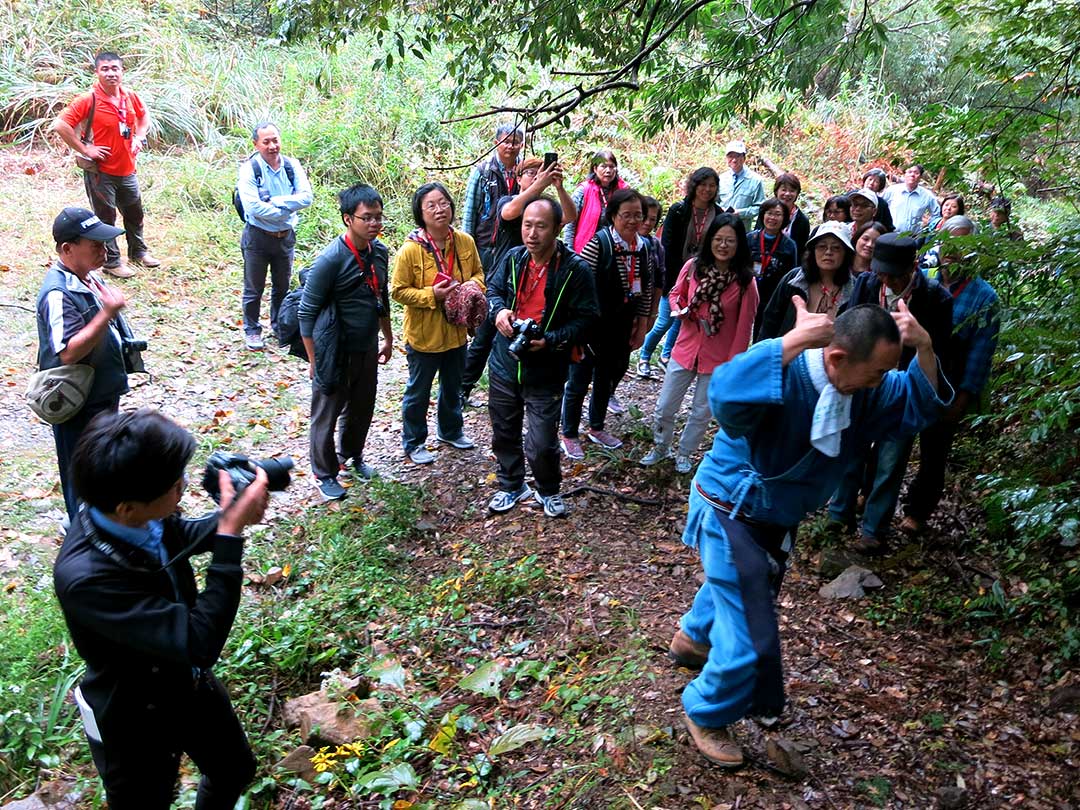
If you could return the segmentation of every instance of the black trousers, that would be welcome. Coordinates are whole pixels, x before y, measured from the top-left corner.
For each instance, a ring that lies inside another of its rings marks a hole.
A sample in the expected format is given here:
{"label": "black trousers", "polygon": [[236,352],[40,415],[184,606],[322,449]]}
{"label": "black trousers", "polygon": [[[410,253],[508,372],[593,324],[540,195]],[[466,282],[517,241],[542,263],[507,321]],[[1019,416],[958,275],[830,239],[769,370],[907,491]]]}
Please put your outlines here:
{"label": "black trousers", "polygon": [[909,487],[905,501],[905,514],[917,520],[925,522],[935,511],[943,492],[947,460],[959,426],[955,423],[938,422],[920,433],[919,444],[919,468]]}
{"label": "black trousers", "polygon": [[113,399],[85,406],[73,417],[64,423],[52,425],[57,455],[61,485],[66,509],[69,519],[73,519],[77,511],[78,502],[70,472],[71,459],[76,445],[82,433],[93,418],[103,412],[118,412],[119,397]]}
{"label": "black trousers", "polygon": [[175,794],[181,754],[187,753],[202,774],[195,805],[196,810],[230,810],[255,775],[257,763],[223,686],[212,674],[206,674],[188,694],[162,697],[179,702],[157,722],[150,715],[162,710],[148,706],[142,725],[132,727],[129,733],[109,733],[103,729],[103,743],[90,740],[91,754],[103,781],[110,810],[168,810]]}
{"label": "black trousers", "polygon": [[[492,374],[489,383],[488,407],[493,431],[492,449],[498,461],[497,476],[501,490],[516,492],[525,481],[525,459],[527,458],[540,494],[546,496],[558,494],[561,483],[561,473],[558,443],[559,416],[563,390],[562,385],[542,386],[527,386]],[[528,424],[523,446],[522,431],[526,415]]]}
{"label": "black trousers", "polygon": [[493,315],[489,314],[472,339],[467,350],[462,381],[462,393],[466,397],[470,394],[482,375],[486,367],[497,331]]}
{"label": "black trousers", "polygon": [[[362,462],[364,447],[373,416],[376,397],[378,369],[378,349],[365,352],[341,353],[338,361],[344,363],[344,381],[329,394],[323,393],[317,384],[312,383],[310,438],[310,459],[313,472],[317,479],[337,478],[341,460],[353,460],[357,463]],[[337,429],[337,447],[335,448],[335,425]]]}
{"label": "black trousers", "polygon": [[631,351],[629,343],[634,323],[634,312],[604,324],[607,334],[595,336],[581,362],[571,365],[563,399],[562,416],[562,434],[569,438],[578,438],[585,396],[591,380],[592,390],[589,406],[589,427],[594,430],[603,430],[610,399],[617,385],[629,368]]}
{"label": "black trousers", "polygon": [[279,238],[249,224],[242,229],[241,248],[244,264],[244,273],[242,297],[242,313],[245,334],[261,334],[260,318],[261,300],[265,288],[267,271],[271,276],[270,317],[271,330],[276,331],[277,317],[281,304],[289,290],[295,249],[296,236],[294,231],[290,231],[285,237]]}

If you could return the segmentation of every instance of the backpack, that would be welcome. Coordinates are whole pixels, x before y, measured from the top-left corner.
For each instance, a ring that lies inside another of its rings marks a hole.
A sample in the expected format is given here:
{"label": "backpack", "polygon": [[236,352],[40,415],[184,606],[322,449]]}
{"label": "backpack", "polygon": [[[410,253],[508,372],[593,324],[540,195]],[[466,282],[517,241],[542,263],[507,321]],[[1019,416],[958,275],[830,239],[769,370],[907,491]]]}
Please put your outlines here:
{"label": "backpack", "polygon": [[[254,154],[249,159],[253,172],[256,185],[260,192],[261,199],[263,192],[262,186],[263,176],[261,166]],[[246,223],[246,217],[238,185],[233,188],[232,199],[233,205],[241,221]],[[294,169],[288,157],[283,157],[284,169],[292,187],[292,191],[295,195],[297,188]]]}
{"label": "backpack", "polygon": [[303,293],[303,284],[286,294],[279,308],[276,326],[276,336],[280,347],[288,346],[290,355],[306,361],[309,359],[300,334],[298,313]]}

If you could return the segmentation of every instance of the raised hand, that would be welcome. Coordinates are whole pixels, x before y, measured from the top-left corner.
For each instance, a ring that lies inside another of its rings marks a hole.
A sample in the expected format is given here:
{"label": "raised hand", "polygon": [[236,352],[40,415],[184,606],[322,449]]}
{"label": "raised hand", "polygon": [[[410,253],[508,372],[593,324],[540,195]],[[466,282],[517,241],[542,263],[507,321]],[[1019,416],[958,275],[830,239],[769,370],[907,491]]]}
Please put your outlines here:
{"label": "raised hand", "polygon": [[903,345],[917,349],[932,350],[932,342],[930,336],[910,312],[905,301],[900,299],[897,306],[897,311],[891,314],[898,327]]}
{"label": "raised hand", "polygon": [[807,310],[805,300],[796,294],[791,300],[796,312],[796,319],[792,332],[799,332],[799,341],[804,349],[823,347],[830,343],[834,334],[834,318],[826,313],[812,313]]}

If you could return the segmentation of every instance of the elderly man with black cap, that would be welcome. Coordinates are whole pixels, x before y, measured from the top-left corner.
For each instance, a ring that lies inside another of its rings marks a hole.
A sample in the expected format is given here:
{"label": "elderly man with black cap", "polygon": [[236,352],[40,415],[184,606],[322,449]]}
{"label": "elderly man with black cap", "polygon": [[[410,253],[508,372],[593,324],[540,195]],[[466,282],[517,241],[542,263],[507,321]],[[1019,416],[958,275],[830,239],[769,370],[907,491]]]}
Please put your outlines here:
{"label": "elderly man with black cap", "polygon": [[765,199],[764,185],[761,177],[745,166],[747,148],[742,141],[735,140],[728,143],[726,147],[726,160],[729,171],[719,173],[719,187],[717,201],[723,211],[737,214],[743,221],[747,231],[752,230],[760,205]]}
{"label": "elderly man with black cap", "polygon": [[[856,280],[851,296],[842,309],[864,304],[877,304],[891,312],[896,312],[902,300],[911,314],[930,337],[934,352],[942,364],[946,364],[952,329],[952,297],[942,286],[919,271],[916,239],[889,233],[879,237],[875,243],[870,272],[861,274]],[[876,553],[884,550],[886,537],[895,511],[914,436],[878,441],[863,454],[852,459],[829,507],[830,521],[839,529],[854,525],[857,500],[862,483],[867,476],[872,476],[872,485],[866,500],[856,550],[866,553]],[[899,368],[905,371],[915,355],[914,350],[906,347],[901,354]]]}
{"label": "elderly man with black cap", "polygon": [[93,369],[93,378],[84,405],[73,417],[53,427],[63,494],[69,519],[76,514],[77,500],[69,472],[70,459],[78,438],[92,417],[103,411],[117,411],[121,394],[128,392],[128,381],[122,354],[120,338],[113,321],[126,303],[122,293],[105,285],[96,272],[106,260],[106,243],[124,233],[122,229],[103,223],[91,210],[68,207],[55,218],[52,230],[58,256],[47,272],[38,296],[36,309],[39,344],[39,369],[44,370],[72,364],[82,364]]}

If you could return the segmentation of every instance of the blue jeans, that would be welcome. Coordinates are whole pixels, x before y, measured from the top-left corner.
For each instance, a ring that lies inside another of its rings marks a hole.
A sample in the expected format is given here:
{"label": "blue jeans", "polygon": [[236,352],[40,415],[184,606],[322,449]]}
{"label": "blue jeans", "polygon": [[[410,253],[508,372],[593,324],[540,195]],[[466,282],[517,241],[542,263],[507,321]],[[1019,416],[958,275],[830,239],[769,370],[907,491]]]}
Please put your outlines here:
{"label": "blue jeans", "polygon": [[876,469],[871,490],[866,500],[861,527],[863,535],[880,539],[887,535],[896,507],[908,460],[912,449],[913,439],[877,442],[867,455],[853,461],[848,467],[840,484],[830,503],[829,513],[832,520],[849,525],[855,521],[856,502],[865,474],[866,464],[876,460]]}
{"label": "blue jeans", "polygon": [[407,346],[406,352],[409,372],[409,377],[402,400],[402,443],[406,453],[424,445],[428,437],[427,414],[434,377],[438,372],[440,383],[437,411],[438,435],[448,441],[463,437],[463,423],[461,393],[461,387],[466,345],[454,349],[442,352],[422,352]]}
{"label": "blue jeans", "polygon": [[639,360],[650,361],[654,350],[666,333],[667,336],[661,351],[661,357],[670,358],[674,346],[681,327],[681,320],[672,317],[669,299],[665,294],[660,300],[656,322],[645,338],[639,353]]}

